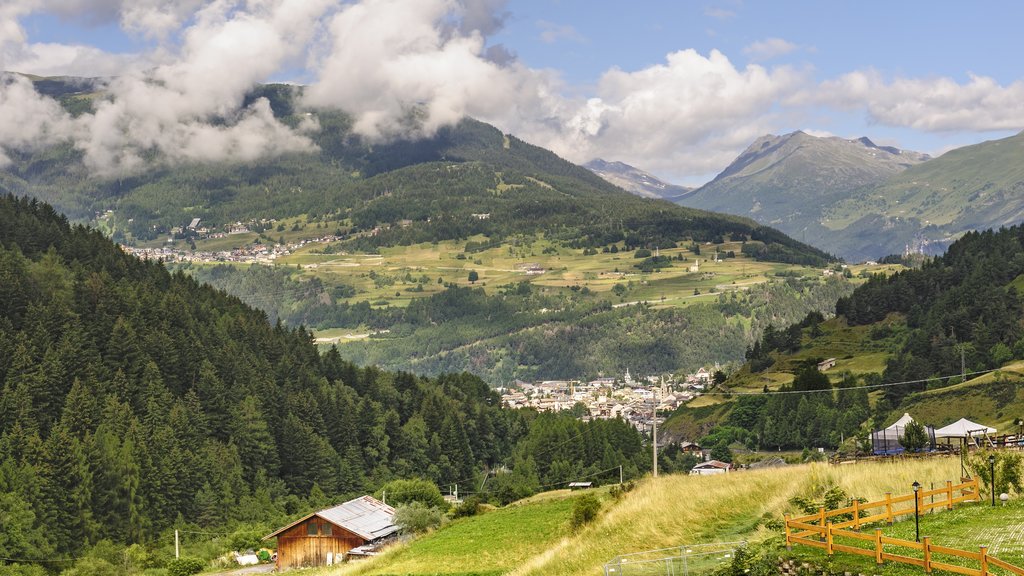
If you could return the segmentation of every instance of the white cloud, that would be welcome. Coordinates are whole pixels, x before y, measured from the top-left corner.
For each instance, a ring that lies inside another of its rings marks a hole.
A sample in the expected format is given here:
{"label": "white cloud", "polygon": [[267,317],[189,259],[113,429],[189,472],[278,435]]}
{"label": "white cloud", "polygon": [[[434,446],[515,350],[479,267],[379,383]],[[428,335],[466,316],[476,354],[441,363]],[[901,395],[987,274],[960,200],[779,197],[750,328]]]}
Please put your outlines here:
{"label": "white cloud", "polygon": [[66,75],[88,77],[113,76],[141,70],[151,65],[151,62],[140,56],[128,54],[112,54],[90,46],[49,43],[35,43],[25,45],[16,51],[12,51],[6,58],[6,70],[12,71],[30,72],[37,75],[46,76]]}
{"label": "white cloud", "polygon": [[537,22],[537,27],[541,30],[540,37],[541,41],[547,44],[553,44],[560,41],[565,40],[573,42],[582,43],[586,41],[585,37],[580,33],[571,25],[562,25],[547,21],[542,20]]}
{"label": "white cloud", "polygon": [[799,47],[795,44],[780,38],[773,37],[755,42],[745,47],[742,51],[753,61],[764,61],[773,59],[790,53],[796,51]]}
{"label": "white cloud", "polygon": [[876,71],[857,71],[823,83],[813,94],[804,96],[809,101],[846,109],[864,109],[871,121],[885,125],[911,128],[928,132],[1018,130],[1024,127],[1024,81],[1019,80],[1004,86],[990,77],[971,75],[966,83],[959,83],[950,78],[896,78],[888,82]]}
{"label": "white cloud", "polygon": [[330,51],[317,65],[317,79],[306,92],[307,103],[314,106],[339,108],[356,116],[354,128],[360,134],[376,139],[433,134],[439,127],[452,124],[467,115],[485,119],[507,117],[519,114],[533,118],[542,116],[545,112],[537,107],[538,100],[550,96],[549,74],[528,69],[515,62],[500,64],[489,57],[481,30],[447,26],[465,15],[465,4],[449,0],[365,0],[346,7],[334,16],[328,27],[332,43]]}
{"label": "white cloud", "polygon": [[713,51],[706,57],[691,49],[669,54],[666,63],[634,72],[612,69],[600,79],[596,97],[587,102],[567,123],[568,133],[553,144],[555,149],[574,160],[583,161],[595,157],[614,158],[670,175],[701,174],[720,169],[752,140],[772,128],[775,102],[806,83],[805,73],[785,67],[770,69],[754,65],[738,70],[721,52]]}
{"label": "white cloud", "polygon": [[74,125],[68,114],[52,99],[40,97],[28,79],[19,75],[5,74],[0,77],[0,157],[0,169],[10,163],[9,150],[29,150],[58,143],[72,137],[74,133]]}

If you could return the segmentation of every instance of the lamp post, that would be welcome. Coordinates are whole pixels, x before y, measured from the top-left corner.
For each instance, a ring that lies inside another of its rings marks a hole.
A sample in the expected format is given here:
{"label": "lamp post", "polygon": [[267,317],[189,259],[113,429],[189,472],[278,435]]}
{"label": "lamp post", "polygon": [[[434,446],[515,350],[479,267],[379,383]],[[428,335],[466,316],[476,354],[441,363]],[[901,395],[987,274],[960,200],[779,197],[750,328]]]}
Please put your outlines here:
{"label": "lamp post", "polygon": [[995,475],[994,468],[995,458],[994,454],[989,454],[990,474],[990,486],[992,494],[991,495],[991,504],[994,508],[995,504]]}
{"label": "lamp post", "polygon": [[919,498],[918,496],[921,485],[915,480],[912,485],[914,493],[915,509],[915,541],[920,542],[919,529]]}

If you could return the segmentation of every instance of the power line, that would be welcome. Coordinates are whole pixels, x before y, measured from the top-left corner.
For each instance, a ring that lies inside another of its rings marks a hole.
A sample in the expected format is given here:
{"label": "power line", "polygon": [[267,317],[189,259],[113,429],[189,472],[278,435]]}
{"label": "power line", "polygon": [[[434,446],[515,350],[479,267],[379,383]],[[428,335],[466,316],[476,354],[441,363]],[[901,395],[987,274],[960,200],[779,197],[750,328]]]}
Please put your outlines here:
{"label": "power line", "polygon": [[753,392],[705,392],[701,395],[728,396],[758,396],[792,394],[831,393],[837,391],[853,391],[865,389],[874,389],[892,387],[903,385],[925,383],[937,380],[947,380],[953,378],[981,375],[999,371],[1000,369],[985,370],[953,375],[879,384],[867,385],[844,388],[832,388],[813,390],[784,390]]}
{"label": "power line", "polygon": [[35,564],[42,563],[54,563],[75,562],[83,557],[76,557],[61,559],[24,559],[14,558],[0,557],[0,561],[11,562]]}

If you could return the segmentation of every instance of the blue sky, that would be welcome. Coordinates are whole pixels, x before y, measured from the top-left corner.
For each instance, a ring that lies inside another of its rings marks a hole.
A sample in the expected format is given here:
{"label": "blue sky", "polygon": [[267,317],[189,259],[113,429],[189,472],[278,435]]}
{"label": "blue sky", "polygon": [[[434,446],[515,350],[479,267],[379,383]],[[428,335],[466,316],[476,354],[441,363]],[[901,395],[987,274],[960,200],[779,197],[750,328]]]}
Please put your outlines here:
{"label": "blue sky", "polygon": [[[80,137],[86,133],[98,167],[114,152],[101,147],[152,145],[174,122],[190,127],[189,134],[209,134],[208,120],[237,104],[251,83],[287,80],[310,85],[309,106],[336,106],[357,115],[357,127],[371,137],[394,137],[400,124],[396,118],[412,102],[427,108],[426,132],[468,113],[581,163],[596,156],[625,161],[677,183],[698,184],[712,177],[758,135],[803,129],[817,135],[868,136],[878,142],[937,154],[954,147],[1009,135],[1024,129],[1024,80],[1018,55],[1024,53],[1024,4],[1017,2],[760,2],[742,1],[586,2],[579,0],[304,0],[222,1],[186,0],[11,0],[8,9],[0,8],[0,62],[5,69],[31,73],[173,78],[180,85],[146,98],[187,103],[159,121],[144,142],[131,134],[110,134],[110,121],[52,119]],[[151,111],[128,79],[115,86],[111,113],[139,119]],[[260,116],[226,136],[268,147],[256,129],[282,130],[258,111],[238,110],[240,117]],[[262,34],[268,38],[251,60],[231,50]],[[229,75],[239,77],[213,89],[203,84]],[[511,63],[495,57],[496,45],[515,56]],[[0,97],[1,107],[24,101]],[[113,157],[122,169],[133,160]]]}

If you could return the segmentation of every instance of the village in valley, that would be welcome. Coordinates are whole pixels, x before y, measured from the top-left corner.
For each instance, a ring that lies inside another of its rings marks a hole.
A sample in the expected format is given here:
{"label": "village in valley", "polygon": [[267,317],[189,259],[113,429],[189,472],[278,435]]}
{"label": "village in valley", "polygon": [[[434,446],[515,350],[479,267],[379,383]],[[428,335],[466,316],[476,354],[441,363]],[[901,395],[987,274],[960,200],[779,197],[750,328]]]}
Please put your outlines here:
{"label": "village in valley", "polygon": [[654,415],[658,413],[666,414],[699,396],[714,382],[716,373],[720,372],[717,363],[712,371],[702,367],[694,373],[679,377],[673,374],[635,379],[627,369],[622,378],[601,377],[587,382],[572,380],[555,380],[530,383],[517,380],[507,388],[500,389],[503,405],[512,408],[532,408],[542,412],[554,412],[578,410],[582,420],[623,418],[641,430],[650,429]]}

